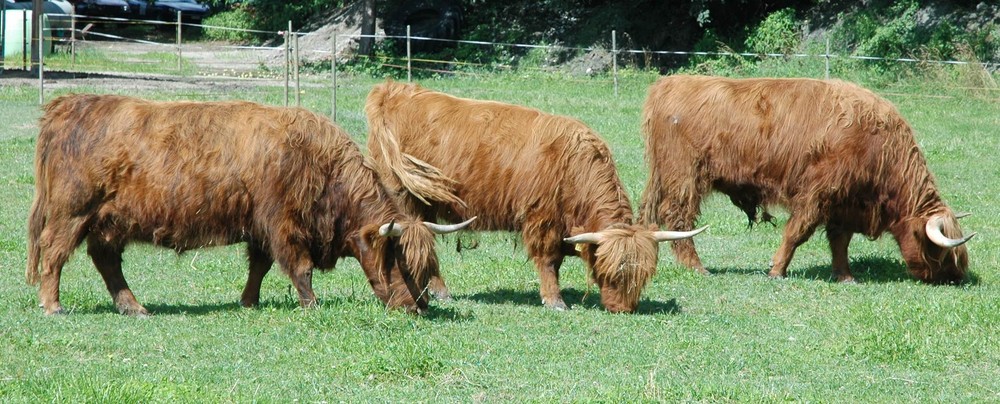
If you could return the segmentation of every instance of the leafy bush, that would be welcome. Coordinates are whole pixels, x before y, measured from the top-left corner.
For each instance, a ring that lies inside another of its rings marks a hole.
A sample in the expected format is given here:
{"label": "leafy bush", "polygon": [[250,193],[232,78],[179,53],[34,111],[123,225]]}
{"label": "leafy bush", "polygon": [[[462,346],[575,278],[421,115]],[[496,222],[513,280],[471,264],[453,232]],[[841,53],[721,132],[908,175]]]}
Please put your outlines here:
{"label": "leafy bush", "polygon": [[896,3],[889,7],[885,15],[893,16],[885,21],[873,16],[869,28],[874,28],[857,45],[857,54],[879,56],[887,58],[898,58],[906,56],[913,56],[909,53],[915,48],[918,35],[916,16],[919,7],[915,0],[909,0]]}
{"label": "leafy bush", "polygon": [[323,11],[328,10],[342,6],[344,2],[340,0],[305,0],[301,1],[267,0],[255,0],[247,6],[252,8],[258,30],[277,31],[287,30],[288,22],[292,21],[293,29],[304,26],[310,18],[319,14]]}
{"label": "leafy bush", "polygon": [[[249,30],[254,28],[254,24],[252,14],[245,8],[240,7],[230,11],[221,12],[210,16],[204,19],[203,25]],[[204,28],[204,38],[211,40],[216,40],[240,43],[249,43],[256,42],[259,38],[252,32],[223,29]]]}
{"label": "leafy bush", "polygon": [[[211,25],[276,32],[287,30],[288,22],[292,21],[293,29],[297,30],[302,27],[312,18],[327,10],[343,6],[345,0],[312,0],[296,1],[274,0],[207,0],[206,3],[215,10],[221,10],[205,20],[207,25]],[[258,39],[256,35],[223,30],[215,30],[210,39],[244,42]]]}
{"label": "leafy bush", "polygon": [[748,51],[760,54],[780,53],[785,54],[793,52],[799,45],[801,40],[797,23],[795,19],[795,9],[785,8],[771,14],[754,29],[747,38],[745,42]]}

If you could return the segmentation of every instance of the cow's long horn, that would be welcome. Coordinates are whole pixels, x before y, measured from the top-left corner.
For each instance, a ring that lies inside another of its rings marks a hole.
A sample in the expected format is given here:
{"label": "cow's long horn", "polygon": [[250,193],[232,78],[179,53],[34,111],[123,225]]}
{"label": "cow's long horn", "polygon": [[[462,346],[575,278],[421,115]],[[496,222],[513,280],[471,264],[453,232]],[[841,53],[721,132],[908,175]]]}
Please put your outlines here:
{"label": "cow's long horn", "polygon": [[956,213],[955,215],[956,219],[961,219],[972,215],[972,213],[970,212],[964,212],[960,213]]}
{"label": "cow's long horn", "polygon": [[706,225],[698,229],[690,231],[658,231],[654,232],[654,238],[657,242],[661,242],[674,240],[678,240],[692,237],[700,233],[705,230],[710,226]]}
{"label": "cow's long horn", "polygon": [[427,227],[432,232],[439,235],[451,233],[462,229],[466,227],[478,218],[475,216],[461,223],[445,225],[428,222],[423,222]]}
{"label": "cow's long horn", "polygon": [[586,233],[582,233],[572,237],[564,238],[564,242],[575,244],[600,244],[604,239],[604,235],[600,232],[590,232]]}
{"label": "cow's long horn", "polygon": [[388,223],[383,225],[379,229],[379,235],[383,237],[400,237],[405,227],[400,224],[395,224],[395,218]]}
{"label": "cow's long horn", "polygon": [[962,245],[971,239],[977,233],[973,233],[960,239],[952,239],[944,235],[942,231],[943,220],[943,216],[939,215],[935,215],[929,219],[925,226],[925,231],[928,238],[935,244],[944,248],[953,248]]}

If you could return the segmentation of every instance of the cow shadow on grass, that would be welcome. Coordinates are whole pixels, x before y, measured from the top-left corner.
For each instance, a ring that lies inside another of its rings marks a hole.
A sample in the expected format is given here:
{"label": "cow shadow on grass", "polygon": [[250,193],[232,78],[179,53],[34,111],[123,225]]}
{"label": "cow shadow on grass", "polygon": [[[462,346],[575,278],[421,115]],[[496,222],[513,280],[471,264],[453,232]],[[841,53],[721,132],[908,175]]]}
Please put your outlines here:
{"label": "cow shadow on grass", "polygon": [[[900,260],[888,257],[870,256],[851,258],[850,263],[851,272],[858,283],[868,283],[877,284],[911,282],[915,279],[910,274],[905,264]],[[792,279],[803,279],[825,281],[833,283],[839,282],[833,277],[831,265],[814,265],[803,269],[794,267],[794,260],[788,271],[787,278]],[[768,270],[766,264],[759,267],[744,267],[712,268],[708,270],[713,274],[736,274],[766,276]],[[969,273],[964,284],[969,285],[975,285],[979,283],[979,277],[973,273]]]}
{"label": "cow shadow on grass", "polygon": [[[52,70],[45,69],[44,73],[44,79],[51,80],[89,79],[133,79],[135,78],[124,75],[120,75],[103,73],[81,72],[75,72]],[[37,71],[8,69],[3,71],[3,77],[12,79],[16,78],[25,79],[37,79],[38,75]],[[164,79],[158,79],[164,81]]]}
{"label": "cow shadow on grass", "polygon": [[[151,316],[166,315],[186,315],[199,316],[213,314],[221,312],[242,310],[243,308],[236,302],[231,303],[181,304],[143,304]],[[67,307],[71,313],[92,314],[102,314],[119,313],[113,303],[107,303],[88,307]]]}
{"label": "cow shadow on grass", "polygon": [[[512,304],[542,307],[541,300],[538,291],[528,291],[508,289],[504,288],[490,291],[458,296],[454,298],[489,304]],[[561,289],[564,302],[573,309],[583,308],[588,309],[604,310],[600,300],[600,295],[596,292],[586,292],[571,288]],[[664,302],[641,298],[635,314],[680,314],[680,307],[675,298]]]}
{"label": "cow shadow on grass", "polygon": [[[198,316],[243,310],[245,309],[237,302],[230,303],[217,303],[195,304],[172,304],[168,303],[162,304],[150,304],[144,305],[152,315],[185,315]],[[112,306],[111,310],[115,310]]]}

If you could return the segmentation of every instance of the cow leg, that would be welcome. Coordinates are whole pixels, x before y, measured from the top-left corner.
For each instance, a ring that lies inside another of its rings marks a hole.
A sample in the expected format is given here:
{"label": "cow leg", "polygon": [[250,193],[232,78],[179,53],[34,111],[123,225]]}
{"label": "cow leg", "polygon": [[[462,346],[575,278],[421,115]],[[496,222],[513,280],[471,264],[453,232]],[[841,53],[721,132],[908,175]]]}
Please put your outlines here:
{"label": "cow leg", "polygon": [[59,314],[64,312],[59,300],[59,294],[61,270],[75,249],[79,246],[82,241],[87,218],[83,217],[75,217],[66,219],[50,218],[40,236],[40,244],[43,254],[41,262],[42,269],[41,274],[41,282],[39,290],[40,304],[44,309],[46,315]]}
{"label": "cow leg", "polygon": [[274,261],[267,252],[252,244],[248,244],[248,250],[249,270],[246,284],[241,296],[240,303],[242,307],[256,307],[259,303],[262,280],[272,267]]}
{"label": "cow leg", "polygon": [[[313,264],[310,259],[306,248],[288,245],[279,246],[272,242],[272,254],[284,271],[289,277],[299,296],[300,305],[304,308],[316,307],[317,303],[316,299],[312,286]],[[284,251],[289,253],[281,256],[273,253],[276,251]]]}
{"label": "cow leg", "polygon": [[[709,189],[699,189],[699,185],[693,183],[675,186],[665,186],[661,189],[652,191],[648,190],[643,192],[659,192],[659,206],[644,207],[642,221],[646,223],[654,223],[648,212],[654,211],[660,225],[669,230],[687,230],[694,229],[696,220],[700,213],[700,205],[703,195],[707,193]],[[709,274],[702,263],[696,250],[693,238],[671,241],[671,250],[679,263],[701,274]],[[644,203],[652,203],[645,200],[654,200],[651,196],[643,195]],[[691,172],[692,178],[696,178],[696,173]],[[687,170],[694,170],[694,168],[687,168]]]}
{"label": "cow leg", "polygon": [[802,209],[794,210],[784,229],[783,239],[777,251],[772,259],[772,266],[768,275],[773,278],[782,278],[787,276],[787,267],[794,254],[796,248],[807,240],[813,233],[818,225],[818,221],[815,214],[802,214],[803,211],[815,211],[815,206],[808,209]]}
{"label": "cow leg", "polygon": [[558,231],[562,228],[556,225],[556,221],[550,219],[543,209],[534,212],[534,217],[530,217],[523,223],[522,236],[526,251],[533,260],[539,275],[541,300],[544,306],[556,310],[564,310],[568,309],[561,296],[561,290],[559,284],[559,270],[565,256],[561,249],[563,245],[563,235]]}
{"label": "cow leg", "polygon": [[832,256],[832,271],[834,276],[839,282],[848,283],[853,283],[855,280],[849,267],[848,251],[848,247],[852,237],[853,233],[847,232],[831,231],[828,227],[827,234]]}
{"label": "cow leg", "polygon": [[137,300],[127,284],[122,271],[122,255],[125,247],[105,243],[97,236],[91,235],[88,239],[87,252],[102,277],[119,313],[131,316],[148,316],[148,312]]}
{"label": "cow leg", "polygon": [[561,291],[559,283],[559,270],[563,259],[563,255],[548,255],[544,256],[535,256],[534,261],[539,274],[540,282],[540,293],[543,305],[546,307],[557,310],[567,310],[568,306],[564,302],[561,296]]}
{"label": "cow leg", "polygon": [[[695,272],[703,274],[709,274],[702,263],[696,249],[693,237],[684,239],[671,241],[671,249],[677,260],[683,265],[694,270]],[[667,229],[674,230],[685,230],[694,229],[694,225],[698,214],[698,206],[696,202],[694,207],[678,204],[672,204],[668,205],[667,210],[671,212],[678,212],[674,217],[665,221]]]}

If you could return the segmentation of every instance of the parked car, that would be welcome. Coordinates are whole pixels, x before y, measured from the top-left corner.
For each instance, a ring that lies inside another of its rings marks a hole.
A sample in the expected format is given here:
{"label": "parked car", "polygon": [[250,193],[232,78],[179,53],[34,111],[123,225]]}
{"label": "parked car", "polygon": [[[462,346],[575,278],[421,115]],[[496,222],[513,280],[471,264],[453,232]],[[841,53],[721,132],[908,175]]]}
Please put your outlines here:
{"label": "parked car", "polygon": [[97,17],[130,18],[130,8],[128,4],[125,0],[77,0],[75,3],[75,10],[77,14],[88,16]]}
{"label": "parked car", "polygon": [[195,0],[127,0],[132,10],[133,17],[145,19],[171,22],[175,22],[177,18],[177,12],[181,12],[182,22],[200,24],[204,17],[208,15],[210,10],[208,6]]}

